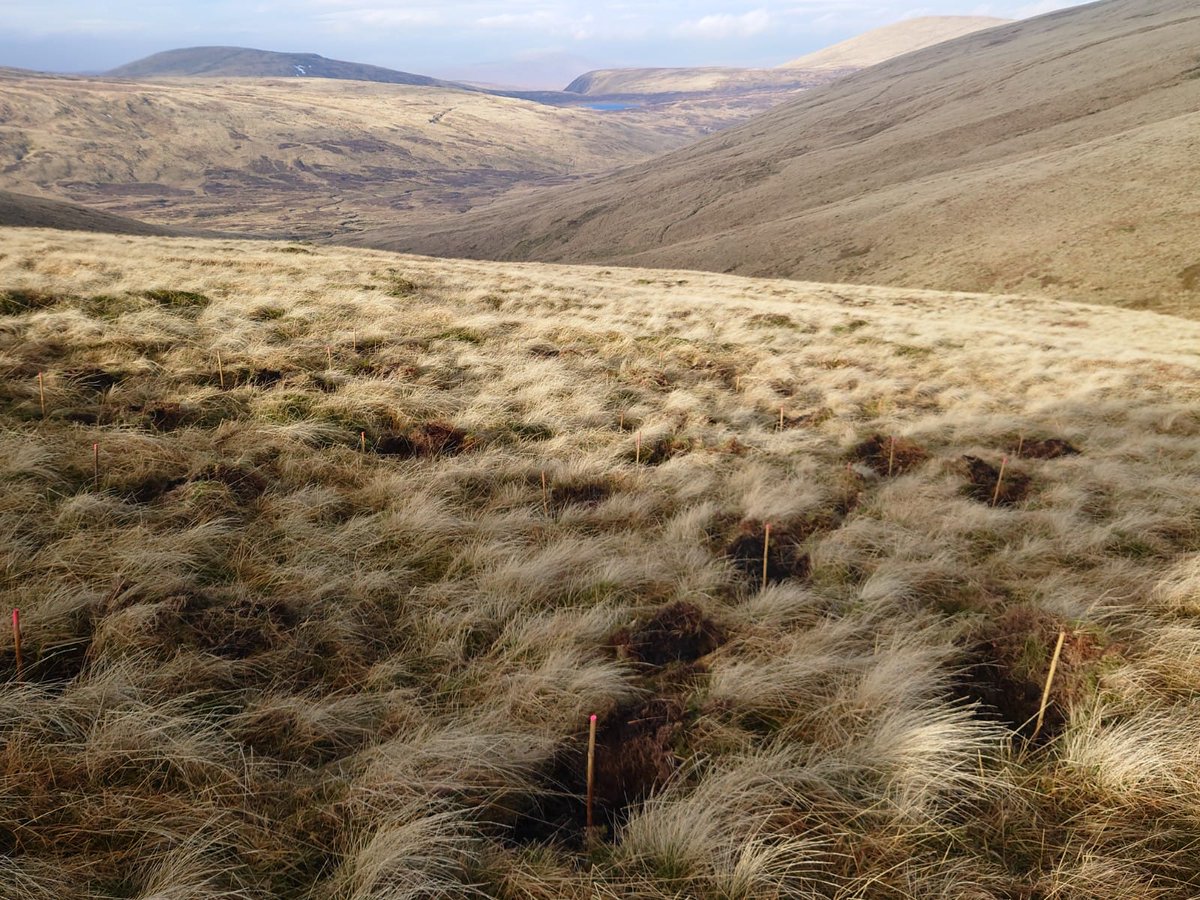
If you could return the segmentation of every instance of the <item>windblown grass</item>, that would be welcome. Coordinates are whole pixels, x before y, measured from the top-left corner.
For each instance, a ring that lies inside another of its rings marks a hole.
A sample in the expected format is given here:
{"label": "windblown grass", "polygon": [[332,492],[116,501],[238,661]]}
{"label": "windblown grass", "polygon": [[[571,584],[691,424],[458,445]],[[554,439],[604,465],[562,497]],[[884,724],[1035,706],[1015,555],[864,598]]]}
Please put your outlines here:
{"label": "windblown grass", "polygon": [[[1197,690],[1200,686],[1200,326],[1168,317],[1036,300],[745,280],[711,275],[452,262],[323,248],[291,255],[278,245],[6,231],[0,253],[0,591],[24,622],[25,681],[16,681],[10,640],[0,656],[0,879],[5,896],[41,898],[796,897],[1193,897],[1200,888]],[[583,752],[589,712],[599,713],[600,835],[582,835]],[[1010,505],[979,501],[973,457],[995,468],[1004,455],[1029,489]],[[1068,631],[1042,734],[1027,741],[1058,631]],[[1018,458],[1012,448],[1047,438],[1067,441],[1078,454]],[[765,584],[760,553],[765,523],[772,524]],[[880,462],[894,435],[904,464]]]}

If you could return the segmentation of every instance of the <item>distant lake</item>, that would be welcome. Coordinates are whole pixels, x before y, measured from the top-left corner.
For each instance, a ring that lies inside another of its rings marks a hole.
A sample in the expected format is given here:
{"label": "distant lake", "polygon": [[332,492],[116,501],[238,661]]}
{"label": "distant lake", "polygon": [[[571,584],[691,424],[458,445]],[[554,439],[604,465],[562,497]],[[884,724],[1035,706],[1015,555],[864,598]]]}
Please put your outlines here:
{"label": "distant lake", "polygon": [[632,103],[610,102],[598,102],[584,105],[588,108],[603,111],[618,111],[639,108],[639,104]]}

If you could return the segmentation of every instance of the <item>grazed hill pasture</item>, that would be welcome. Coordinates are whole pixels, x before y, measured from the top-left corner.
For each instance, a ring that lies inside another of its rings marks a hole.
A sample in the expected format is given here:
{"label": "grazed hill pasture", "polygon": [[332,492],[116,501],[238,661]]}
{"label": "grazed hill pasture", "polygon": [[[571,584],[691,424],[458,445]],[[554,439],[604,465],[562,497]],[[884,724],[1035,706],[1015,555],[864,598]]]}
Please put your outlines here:
{"label": "grazed hill pasture", "polygon": [[[0,645],[0,885],[19,898],[743,898],[1191,898],[1200,890],[1197,690],[1200,684],[1200,324],[1152,314],[1038,299],[758,280],[699,273],[447,261],[300,245],[4,230],[0,254],[0,602],[23,613],[22,672],[7,634]],[[596,834],[583,836],[583,750],[589,713],[597,713]],[[1059,633],[1064,641],[1041,732],[1033,724]]]}
{"label": "grazed hill pasture", "polygon": [[1196,139],[1200,129],[1200,14],[1190,0],[1108,0],[968,35],[864,70],[675,153],[578,185],[547,190],[534,203],[498,204],[463,217],[447,229],[414,228],[401,221],[355,240],[373,246],[457,256],[700,268],[754,275],[996,292],[1021,291],[1196,315],[1200,274],[1200,154]]}
{"label": "grazed hill pasture", "polygon": [[450,89],[316,79],[203,79],[144,84],[97,78],[53,77],[9,70],[0,72],[0,187],[75,203],[153,223],[250,232],[313,236],[377,225],[421,211],[458,211],[521,184],[575,178],[683,145],[695,134],[694,126],[644,115],[635,120]]}

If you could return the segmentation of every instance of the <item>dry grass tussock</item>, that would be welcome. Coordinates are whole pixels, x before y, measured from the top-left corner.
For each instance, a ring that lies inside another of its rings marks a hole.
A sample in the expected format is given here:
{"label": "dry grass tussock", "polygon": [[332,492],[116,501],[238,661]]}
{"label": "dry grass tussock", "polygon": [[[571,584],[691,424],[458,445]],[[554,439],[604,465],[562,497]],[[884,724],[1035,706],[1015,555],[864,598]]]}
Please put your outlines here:
{"label": "dry grass tussock", "polygon": [[[27,898],[815,897],[832,898],[1184,898],[1200,892],[1197,690],[1200,686],[1200,325],[1166,317],[1050,301],[748,280],[712,275],[455,262],[299,246],[7,231],[0,247],[0,593],[23,616],[22,674],[5,635],[0,665],[0,895]],[[596,834],[583,835],[583,766],[588,713],[598,712]],[[1041,733],[1031,731],[1058,634],[1067,633]]]}

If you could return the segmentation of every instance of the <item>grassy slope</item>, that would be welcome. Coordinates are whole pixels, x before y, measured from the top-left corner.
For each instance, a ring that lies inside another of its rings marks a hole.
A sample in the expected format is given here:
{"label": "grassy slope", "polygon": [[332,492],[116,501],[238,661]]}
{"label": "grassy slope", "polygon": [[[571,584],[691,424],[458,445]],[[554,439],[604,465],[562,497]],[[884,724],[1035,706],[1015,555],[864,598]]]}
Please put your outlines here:
{"label": "grassy slope", "polygon": [[1200,182],[1200,156],[1195,145],[1200,90],[1195,49],[1200,27],[1194,4],[1178,0],[1153,3],[1112,0],[988,30],[878,65],[671,155],[587,183],[545,192],[536,203],[480,210],[445,230],[396,226],[364,236],[363,244],[451,255],[692,267],[745,274],[988,291],[1020,290],[1195,314],[1200,220],[1194,185]]}
{"label": "grassy slope", "polygon": [[813,69],[830,68],[835,69],[868,67],[901,55],[975,32],[1005,24],[1012,20],[981,16],[928,16],[905,20],[873,30],[806,55],[785,64],[780,68]]}
{"label": "grassy slope", "polygon": [[571,83],[565,90],[594,95],[652,95],[673,92],[727,93],[753,91],[775,91],[780,102],[800,88],[809,88],[865,67],[950,39],[1005,23],[1004,19],[961,16],[935,17],[908,20],[873,30],[773,69],[744,69],[724,67],[658,68],[634,68],[595,70],[584,74]]}
{"label": "grassy slope", "polygon": [[170,229],[119,216],[108,214],[74,204],[0,190],[0,226],[34,228],[52,228],[70,230],[97,231],[106,233],[144,235],[165,235],[171,233]]}
{"label": "grassy slope", "polygon": [[[0,265],[0,594],[24,615],[24,681],[16,681],[11,641],[0,656],[0,882],[23,898],[799,897],[1193,897],[1200,885],[1195,644],[1200,637],[1200,325],[1155,315],[1029,299],[749,280],[704,274],[449,262],[327,248],[7,230]],[[589,851],[580,842],[583,734],[590,711],[601,715],[598,784],[604,832]],[[1008,453],[1004,492],[1028,479],[1026,497],[996,506],[969,496],[964,453],[996,465]],[[1034,713],[1058,630],[1068,633],[1044,735],[1030,745],[1009,730]],[[1035,460],[1042,438],[1069,439],[1081,455]],[[881,452],[855,463],[850,449],[879,433]],[[766,587],[759,583],[764,521],[772,524]],[[1005,708],[1007,725],[970,704],[981,698]]]}
{"label": "grassy slope", "polygon": [[696,128],[673,120],[626,119],[455,90],[320,79],[205,81],[140,84],[101,79],[59,78],[11,72],[0,73],[0,160],[5,188],[48,195],[155,222],[264,232],[321,233],[385,222],[411,210],[456,211],[521,184],[603,170],[685,144]]}

